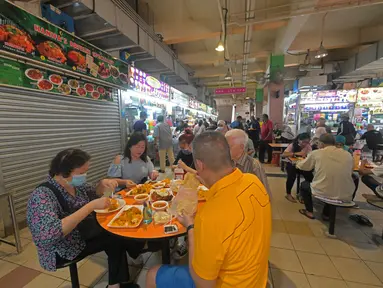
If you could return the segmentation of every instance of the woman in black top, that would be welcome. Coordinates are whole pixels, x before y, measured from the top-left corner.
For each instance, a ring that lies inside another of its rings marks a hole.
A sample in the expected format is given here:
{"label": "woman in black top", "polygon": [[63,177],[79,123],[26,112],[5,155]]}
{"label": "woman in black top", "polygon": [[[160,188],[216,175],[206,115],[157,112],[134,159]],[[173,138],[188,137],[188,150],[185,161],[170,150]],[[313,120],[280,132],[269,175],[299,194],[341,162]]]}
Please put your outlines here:
{"label": "woman in black top", "polygon": [[[300,133],[294,140],[291,144],[287,147],[282,156],[287,157],[301,156],[303,157],[307,156],[306,154],[311,151],[310,142],[310,135],[307,133]],[[291,192],[297,177],[297,173],[303,175],[304,179],[309,182],[312,182],[313,177],[313,173],[310,171],[302,171],[296,168],[291,162],[287,162],[286,165],[287,178],[286,183],[286,194],[285,198],[289,201],[295,203],[296,201],[292,195],[291,196]]]}
{"label": "woman in black top", "polygon": [[191,144],[194,139],[194,136],[191,130],[187,129],[185,129],[184,134],[182,134],[179,138],[179,142],[180,150],[173,164],[173,168],[179,167],[184,169],[185,170],[189,170],[184,168],[189,167],[195,170]]}

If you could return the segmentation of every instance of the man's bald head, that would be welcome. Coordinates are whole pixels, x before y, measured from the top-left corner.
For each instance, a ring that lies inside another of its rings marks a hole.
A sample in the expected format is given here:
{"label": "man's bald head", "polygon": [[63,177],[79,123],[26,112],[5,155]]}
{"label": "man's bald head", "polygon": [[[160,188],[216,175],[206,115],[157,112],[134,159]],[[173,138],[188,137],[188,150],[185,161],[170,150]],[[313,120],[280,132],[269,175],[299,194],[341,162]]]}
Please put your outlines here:
{"label": "man's bald head", "polygon": [[218,171],[233,167],[233,163],[231,159],[230,150],[229,146],[225,138],[221,133],[217,132],[209,132],[211,131],[200,134],[194,140],[192,145],[193,149],[193,157],[196,163],[198,159],[209,169],[214,171]]}

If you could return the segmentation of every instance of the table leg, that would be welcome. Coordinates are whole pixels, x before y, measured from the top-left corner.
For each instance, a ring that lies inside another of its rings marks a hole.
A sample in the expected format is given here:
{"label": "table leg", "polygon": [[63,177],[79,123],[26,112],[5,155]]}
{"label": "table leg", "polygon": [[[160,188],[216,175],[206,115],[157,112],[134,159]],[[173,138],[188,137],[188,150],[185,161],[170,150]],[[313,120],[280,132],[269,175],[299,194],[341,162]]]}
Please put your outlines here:
{"label": "table leg", "polygon": [[170,256],[170,250],[169,239],[166,239],[162,240],[162,264],[170,264],[171,261]]}
{"label": "table leg", "polygon": [[299,195],[300,193],[300,176],[301,176],[299,172],[297,172],[297,179],[296,177],[297,185],[297,189],[296,194]]}

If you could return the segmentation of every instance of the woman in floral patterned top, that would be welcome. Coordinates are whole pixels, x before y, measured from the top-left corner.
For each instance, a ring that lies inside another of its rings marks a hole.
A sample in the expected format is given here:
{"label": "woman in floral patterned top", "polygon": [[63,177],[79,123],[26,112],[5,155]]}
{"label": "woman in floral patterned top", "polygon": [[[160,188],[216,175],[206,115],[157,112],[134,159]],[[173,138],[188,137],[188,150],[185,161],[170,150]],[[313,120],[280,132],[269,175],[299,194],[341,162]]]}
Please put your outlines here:
{"label": "woman in floral patterned top", "polygon": [[[103,179],[96,187],[86,184],[86,174],[89,168],[90,157],[86,152],[76,149],[68,149],[61,152],[52,160],[47,181],[34,190],[28,202],[27,221],[37,248],[41,266],[48,271],[55,271],[60,264],[78,258],[87,256],[104,250],[108,255],[109,279],[109,288],[119,288],[120,284],[128,282],[129,276],[126,253],[126,242],[109,234],[103,230],[92,238],[85,240],[79,224],[96,209],[105,209],[111,204],[108,198],[98,198],[105,190],[115,189],[119,184],[113,179]],[[73,213],[69,213],[62,206],[63,200]],[[138,287],[136,284],[123,287]]]}

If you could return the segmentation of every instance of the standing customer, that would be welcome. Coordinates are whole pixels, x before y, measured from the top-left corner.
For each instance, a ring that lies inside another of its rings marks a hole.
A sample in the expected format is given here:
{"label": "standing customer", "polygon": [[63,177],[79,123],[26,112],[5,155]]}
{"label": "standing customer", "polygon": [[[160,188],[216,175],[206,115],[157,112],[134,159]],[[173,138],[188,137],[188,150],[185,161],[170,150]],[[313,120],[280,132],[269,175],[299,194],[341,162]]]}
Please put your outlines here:
{"label": "standing customer", "polygon": [[147,136],[147,126],[145,122],[147,117],[147,113],[145,111],[141,111],[140,114],[140,120],[138,120],[134,123],[133,128],[134,132],[140,132]]}
{"label": "standing customer", "polygon": [[253,142],[254,148],[257,149],[258,147],[260,133],[261,129],[259,121],[253,116],[251,116],[251,119],[250,128],[248,131],[249,137]]}
{"label": "standing customer", "polygon": [[272,142],[273,136],[273,124],[269,119],[268,115],[267,114],[263,114],[263,124],[261,128],[261,139],[259,151],[259,159],[261,163],[264,163],[266,150],[267,150],[268,156],[267,164],[268,162],[270,165],[272,158],[272,147],[268,144]]}
{"label": "standing customer", "polygon": [[231,129],[229,127],[224,120],[219,120],[217,124],[217,126],[216,131],[222,133],[223,135],[227,134],[225,133]]}
{"label": "standing customer", "polygon": [[193,134],[196,136],[201,134],[201,133],[205,132],[206,128],[205,124],[204,126],[204,122],[203,120],[199,120],[197,125],[195,126],[193,130]]}
{"label": "standing customer", "polygon": [[[126,254],[126,248],[124,242],[117,237],[113,236],[97,226],[96,220],[92,212],[96,209],[107,209],[110,204],[109,198],[98,198],[107,190],[114,190],[118,184],[114,179],[104,179],[95,187],[86,183],[86,175],[89,168],[90,157],[86,152],[76,149],[68,149],[61,152],[52,160],[47,180],[33,191],[28,202],[27,211],[27,222],[32,234],[33,240],[37,248],[40,263],[43,268],[49,271],[56,271],[57,267],[64,263],[80,257],[82,258],[103,251],[108,255],[109,288],[119,288],[121,283],[129,281],[129,272]],[[129,287],[139,287],[132,283]]]}
{"label": "standing customer", "polygon": [[353,145],[355,141],[356,131],[354,126],[350,121],[349,123],[349,118],[348,114],[344,114],[341,116],[341,120],[340,125],[338,129],[337,135],[341,135],[345,137],[346,139],[346,145],[351,146],[349,145]]}
{"label": "standing customer", "polygon": [[160,168],[159,172],[161,173],[165,173],[166,163],[166,155],[168,156],[170,165],[174,162],[174,154],[173,149],[172,134],[170,126],[166,123],[164,123],[164,116],[161,115],[157,117],[157,124],[154,129],[154,133],[153,136],[155,137],[155,141],[157,144],[159,152],[160,162]]}
{"label": "standing customer", "polygon": [[165,265],[153,267],[148,273],[146,284],[148,288],[156,288],[223,287],[266,287],[268,276],[268,260],[270,247],[271,227],[271,207],[269,197],[262,184],[256,176],[251,174],[243,174],[240,170],[233,167],[229,146],[223,134],[215,132],[207,132],[195,138],[193,145],[193,152],[195,164],[199,177],[209,189],[203,209],[199,209],[195,218],[187,215],[178,216],[179,221],[187,228],[189,240],[189,266],[177,266]]}

